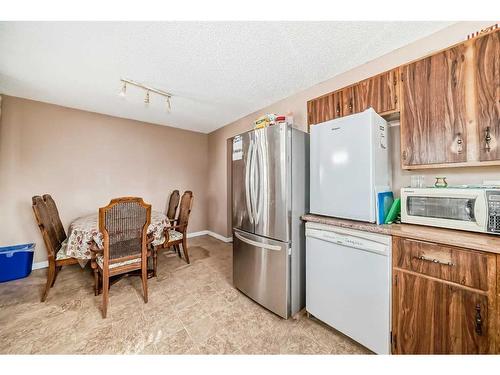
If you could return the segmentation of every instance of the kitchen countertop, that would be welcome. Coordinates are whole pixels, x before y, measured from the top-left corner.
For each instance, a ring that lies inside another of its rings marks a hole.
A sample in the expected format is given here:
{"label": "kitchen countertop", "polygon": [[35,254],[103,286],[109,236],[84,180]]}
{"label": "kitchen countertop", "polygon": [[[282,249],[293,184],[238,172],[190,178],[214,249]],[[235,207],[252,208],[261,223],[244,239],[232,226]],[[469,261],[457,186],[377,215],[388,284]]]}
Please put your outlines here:
{"label": "kitchen countertop", "polygon": [[302,220],[312,222],[369,232],[396,236],[438,243],[446,245],[500,254],[500,236],[488,234],[471,232],[425,226],[409,224],[396,224],[378,225],[371,223],[336,218],[312,214],[306,214],[302,216]]}

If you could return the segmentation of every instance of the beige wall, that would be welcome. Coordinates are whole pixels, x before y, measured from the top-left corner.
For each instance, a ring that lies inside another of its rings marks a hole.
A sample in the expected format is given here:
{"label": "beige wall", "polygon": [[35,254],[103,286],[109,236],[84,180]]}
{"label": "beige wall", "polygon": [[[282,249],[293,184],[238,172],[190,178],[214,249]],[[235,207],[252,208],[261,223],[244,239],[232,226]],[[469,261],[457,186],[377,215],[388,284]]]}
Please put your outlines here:
{"label": "beige wall", "polygon": [[[414,60],[464,40],[467,35],[483,27],[491,25],[492,22],[460,22],[437,33],[339,75],[329,80],[259,110],[221,128],[209,134],[209,173],[210,177],[208,189],[209,204],[208,209],[208,218],[209,230],[216,232],[224,236],[231,236],[230,224],[227,213],[229,209],[228,204],[226,171],[227,165],[227,139],[241,132],[251,129],[254,120],[265,113],[275,113],[284,114],[293,111],[295,126],[306,130],[307,116],[306,102],[311,99]],[[452,184],[467,183],[480,183],[485,179],[500,179],[500,167],[460,168],[455,168],[409,172],[401,170],[399,162],[399,127],[393,127],[390,132],[392,136],[393,188],[396,192],[401,187],[409,184],[410,174],[421,174],[426,176],[426,182],[431,183],[435,175],[443,175],[448,176],[448,182]]]}
{"label": "beige wall", "polygon": [[34,219],[31,207],[32,195],[48,193],[52,194],[58,205],[62,221],[66,228],[72,220],[80,216],[96,212],[98,208],[107,204],[111,198],[122,196],[141,196],[157,210],[164,210],[167,203],[168,194],[175,188],[193,191],[195,198],[189,233],[207,229],[207,206],[206,185],[208,177],[207,162],[208,138],[205,134],[134,121],[7,96],[3,96],[0,131],[0,246],[26,242],[36,242],[35,262],[46,260],[45,248]]}

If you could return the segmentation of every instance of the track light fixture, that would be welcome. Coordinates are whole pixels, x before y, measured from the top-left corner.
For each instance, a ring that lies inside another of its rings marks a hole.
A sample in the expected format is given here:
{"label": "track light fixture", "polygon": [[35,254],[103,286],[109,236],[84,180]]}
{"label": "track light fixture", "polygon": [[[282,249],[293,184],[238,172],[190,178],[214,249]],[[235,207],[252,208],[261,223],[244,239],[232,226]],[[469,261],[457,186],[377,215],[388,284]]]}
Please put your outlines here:
{"label": "track light fixture", "polygon": [[141,83],[124,78],[119,79],[123,84],[119,95],[122,97],[125,97],[127,88],[127,84],[138,87],[146,91],[144,101],[145,105],[149,105],[150,101],[150,93],[154,93],[166,98],[167,111],[170,112],[171,108],[171,100],[172,94],[165,91],[148,86]]}
{"label": "track light fixture", "polygon": [[123,85],[121,90],[119,94],[120,97],[124,98],[126,94],[126,82],[123,82]]}

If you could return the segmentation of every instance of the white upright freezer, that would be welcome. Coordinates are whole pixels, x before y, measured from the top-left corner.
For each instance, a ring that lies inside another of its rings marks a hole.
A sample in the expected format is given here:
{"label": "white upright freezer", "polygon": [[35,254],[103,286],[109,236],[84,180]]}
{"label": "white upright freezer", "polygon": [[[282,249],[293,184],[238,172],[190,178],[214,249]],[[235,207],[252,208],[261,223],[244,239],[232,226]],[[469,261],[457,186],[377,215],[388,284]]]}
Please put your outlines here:
{"label": "white upright freezer", "polygon": [[376,196],[378,192],[390,190],[391,184],[391,173],[390,158],[388,152],[388,129],[386,121],[371,108],[363,112],[318,124],[311,127],[310,161],[310,212],[315,214],[371,222],[376,222]]}

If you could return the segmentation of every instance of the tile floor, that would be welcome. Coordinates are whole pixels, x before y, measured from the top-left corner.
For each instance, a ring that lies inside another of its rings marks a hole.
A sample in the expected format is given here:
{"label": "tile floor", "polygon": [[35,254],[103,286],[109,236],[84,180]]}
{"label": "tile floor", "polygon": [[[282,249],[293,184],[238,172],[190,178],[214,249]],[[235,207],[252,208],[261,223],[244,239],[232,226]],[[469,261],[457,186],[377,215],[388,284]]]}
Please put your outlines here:
{"label": "tile floor", "polygon": [[165,252],[160,256],[158,278],[149,280],[149,302],[144,305],[139,277],[124,278],[111,287],[108,319],[102,319],[100,310],[102,298],[93,296],[93,282],[89,268],[82,269],[77,265],[63,268],[45,303],[39,303],[39,297],[45,282],[45,270],[35,270],[29,278],[0,284],[0,354],[33,354],[37,353],[68,354],[293,354],[366,354],[367,350],[334,330],[302,315],[297,319],[283,320],[246,297],[232,286],[232,246],[208,236],[189,239],[191,262],[190,266],[173,254]]}

